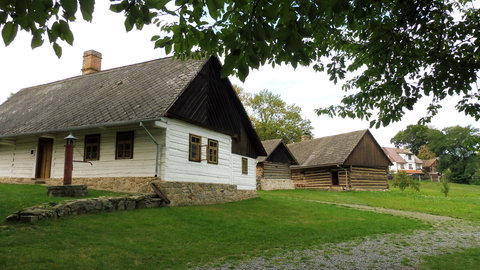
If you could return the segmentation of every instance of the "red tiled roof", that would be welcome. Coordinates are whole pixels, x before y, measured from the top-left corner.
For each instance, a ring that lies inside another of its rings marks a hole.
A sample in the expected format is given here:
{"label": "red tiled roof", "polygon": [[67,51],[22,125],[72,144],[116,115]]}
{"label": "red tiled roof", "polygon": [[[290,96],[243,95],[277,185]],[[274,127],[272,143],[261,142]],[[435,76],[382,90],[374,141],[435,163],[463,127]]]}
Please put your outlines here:
{"label": "red tiled roof", "polygon": [[396,149],[397,150],[396,148],[388,147],[382,147],[382,148],[385,153],[389,158],[391,162],[402,163],[408,163],[397,153]]}

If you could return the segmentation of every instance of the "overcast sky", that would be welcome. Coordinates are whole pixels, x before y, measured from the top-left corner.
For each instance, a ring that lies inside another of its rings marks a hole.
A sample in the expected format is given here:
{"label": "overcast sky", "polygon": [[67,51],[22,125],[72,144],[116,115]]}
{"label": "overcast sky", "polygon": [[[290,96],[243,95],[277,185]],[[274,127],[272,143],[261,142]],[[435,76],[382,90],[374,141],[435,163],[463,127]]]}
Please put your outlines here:
{"label": "overcast sky", "polygon": [[[57,58],[47,40],[43,47],[32,50],[30,46],[30,35],[19,31],[16,39],[9,47],[5,47],[2,39],[0,47],[0,57],[1,61],[0,70],[1,81],[0,88],[0,103],[4,102],[9,95],[18,91],[23,88],[81,75],[82,58],[84,50],[95,49],[103,54],[102,66],[103,70],[159,58],[166,56],[162,50],[153,48],[153,44],[150,40],[152,35],[158,34],[158,29],[154,27],[146,27],[141,31],[134,31],[126,33],[123,26],[124,16],[108,11],[109,1],[97,1],[93,23],[78,22],[71,24],[75,39],[73,46],[63,45],[63,55],[61,59]],[[257,92],[263,89],[267,89],[279,95],[288,103],[295,103],[301,107],[303,116],[311,120],[314,127],[314,137],[320,137],[369,128],[368,122],[364,121],[338,118],[320,117],[313,112],[315,108],[324,107],[338,103],[345,93],[341,91],[341,85],[332,84],[324,73],[318,73],[307,67],[294,68],[287,66],[273,68],[267,66],[251,72],[244,84],[236,78],[230,77],[232,83],[239,85],[249,92]],[[415,124],[418,119],[425,115],[428,101],[424,100],[416,106],[414,111],[408,112],[402,121],[383,128],[370,130],[381,146],[390,146],[390,140],[398,131],[403,129],[410,124]],[[439,129],[455,125],[472,125],[479,128],[479,123],[472,118],[456,112],[455,107],[455,97],[444,102],[444,107],[430,124]]]}

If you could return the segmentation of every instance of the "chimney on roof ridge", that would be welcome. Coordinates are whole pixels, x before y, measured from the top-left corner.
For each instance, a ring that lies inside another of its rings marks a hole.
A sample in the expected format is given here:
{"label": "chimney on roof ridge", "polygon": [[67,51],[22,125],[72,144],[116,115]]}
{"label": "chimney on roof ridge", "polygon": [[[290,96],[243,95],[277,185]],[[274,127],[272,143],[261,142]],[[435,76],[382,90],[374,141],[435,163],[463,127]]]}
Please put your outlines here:
{"label": "chimney on roof ridge", "polygon": [[101,65],[102,55],[101,53],[94,50],[89,50],[84,52],[83,59],[82,74],[85,75],[95,73],[101,71]]}
{"label": "chimney on roof ridge", "polygon": [[307,141],[311,139],[311,136],[307,134],[303,134],[301,137],[301,141],[304,142],[302,141]]}

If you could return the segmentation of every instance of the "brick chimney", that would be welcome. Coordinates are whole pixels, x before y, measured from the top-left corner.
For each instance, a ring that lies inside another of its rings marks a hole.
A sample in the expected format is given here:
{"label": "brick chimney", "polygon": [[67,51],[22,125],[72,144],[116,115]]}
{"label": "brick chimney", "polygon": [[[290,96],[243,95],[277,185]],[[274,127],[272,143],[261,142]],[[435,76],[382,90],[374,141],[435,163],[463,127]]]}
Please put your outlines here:
{"label": "brick chimney", "polygon": [[95,73],[101,71],[101,65],[102,55],[101,53],[94,50],[89,50],[84,52],[83,59],[82,74],[85,75]]}
{"label": "brick chimney", "polygon": [[301,141],[307,141],[311,139],[311,136],[307,134],[303,134],[301,137]]}

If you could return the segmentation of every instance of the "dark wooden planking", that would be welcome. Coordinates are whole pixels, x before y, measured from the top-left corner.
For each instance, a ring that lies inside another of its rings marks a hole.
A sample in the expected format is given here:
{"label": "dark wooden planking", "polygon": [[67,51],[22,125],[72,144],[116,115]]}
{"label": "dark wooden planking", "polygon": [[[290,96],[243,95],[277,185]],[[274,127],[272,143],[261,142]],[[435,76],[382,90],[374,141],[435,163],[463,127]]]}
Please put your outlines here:
{"label": "dark wooden planking", "polygon": [[253,128],[246,112],[228,80],[220,78],[220,70],[221,66],[216,58],[211,58],[168,111],[166,115],[167,116],[185,121],[232,136],[232,153],[255,158],[260,155],[266,155],[258,136]]}
{"label": "dark wooden planking", "polygon": [[290,152],[287,148],[284,143],[280,143],[272,153],[268,156],[267,161],[280,163],[295,164],[296,164],[296,162],[294,158],[290,153]]}
{"label": "dark wooden planking", "polygon": [[390,161],[384,152],[378,144],[373,137],[370,132],[366,132],[352,152],[345,161],[344,165],[360,166],[373,167],[389,167]]}

